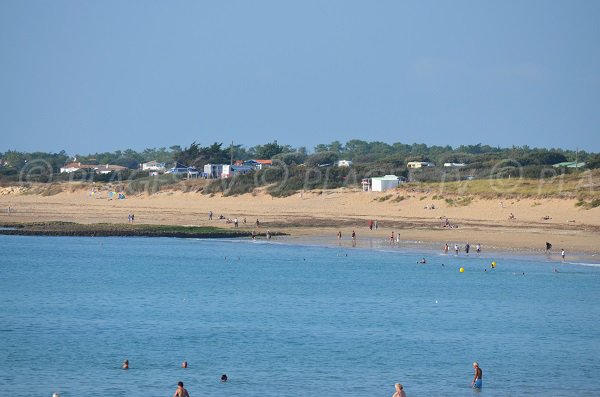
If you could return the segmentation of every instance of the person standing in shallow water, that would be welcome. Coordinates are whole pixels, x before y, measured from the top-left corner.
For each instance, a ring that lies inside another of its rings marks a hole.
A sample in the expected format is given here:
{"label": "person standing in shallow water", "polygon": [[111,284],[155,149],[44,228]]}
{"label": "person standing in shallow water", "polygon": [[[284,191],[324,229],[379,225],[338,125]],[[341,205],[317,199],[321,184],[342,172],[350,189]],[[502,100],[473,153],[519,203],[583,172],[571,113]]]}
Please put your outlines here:
{"label": "person standing in shallow water", "polygon": [[396,383],[395,386],[395,393],[391,396],[394,397],[406,397],[406,394],[403,389],[403,385],[398,383]]}
{"label": "person standing in shallow water", "polygon": [[473,388],[480,389],[482,388],[482,371],[478,364],[478,362],[474,362],[473,364],[474,372],[474,377],[471,385],[472,385]]}
{"label": "person standing in shallow water", "polygon": [[174,394],[173,397],[190,397],[188,392],[184,387],[184,386],[183,382],[180,381],[179,380],[177,389]]}

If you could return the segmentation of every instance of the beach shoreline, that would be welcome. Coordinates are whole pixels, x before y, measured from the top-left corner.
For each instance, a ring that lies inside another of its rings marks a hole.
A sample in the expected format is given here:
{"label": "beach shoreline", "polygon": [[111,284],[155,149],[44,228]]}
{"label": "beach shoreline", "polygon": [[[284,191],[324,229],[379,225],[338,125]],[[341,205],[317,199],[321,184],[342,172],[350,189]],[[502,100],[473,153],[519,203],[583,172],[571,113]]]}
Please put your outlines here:
{"label": "beach shoreline", "polygon": [[[429,193],[415,193],[400,200],[381,200],[392,195],[406,194],[401,191],[380,193],[342,189],[304,193],[282,198],[275,198],[261,192],[237,196],[205,195],[196,192],[162,191],[152,195],[146,194],[131,195],[122,200],[110,200],[101,192],[91,193],[89,189],[73,188],[53,195],[27,194],[20,190],[0,191],[0,223],[5,225],[47,222],[62,222],[85,225],[90,231],[110,223],[128,231],[128,216],[135,213],[135,226],[150,225],[181,227],[215,227],[249,236],[254,231],[257,235],[285,233],[288,241],[331,241],[334,247],[338,242],[337,235],[341,231],[343,242],[349,242],[352,231],[356,233],[359,247],[365,242],[377,246],[389,242],[391,234],[400,235],[401,245],[417,245],[441,251],[443,244],[463,246],[469,242],[474,252],[476,244],[481,244],[484,252],[492,251],[543,254],[546,242],[551,242],[555,254],[564,248],[568,257],[579,254],[591,257],[600,256],[600,208],[586,209],[576,206],[577,199],[530,198],[495,200],[475,197],[467,206],[451,205],[441,200],[433,200]],[[237,217],[240,228],[235,228],[232,222]],[[209,220],[209,212],[213,212],[213,219]],[[449,227],[443,227],[447,218]]]}

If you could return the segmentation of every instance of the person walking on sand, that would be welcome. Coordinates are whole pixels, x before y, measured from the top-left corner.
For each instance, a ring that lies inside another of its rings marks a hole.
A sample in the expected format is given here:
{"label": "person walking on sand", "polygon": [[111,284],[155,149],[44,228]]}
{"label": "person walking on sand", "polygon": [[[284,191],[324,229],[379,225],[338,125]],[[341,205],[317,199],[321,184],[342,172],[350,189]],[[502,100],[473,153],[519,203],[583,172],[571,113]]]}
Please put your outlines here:
{"label": "person walking on sand", "polygon": [[481,245],[479,242],[476,246],[476,250],[478,257],[481,253]]}
{"label": "person walking on sand", "polygon": [[467,244],[465,246],[465,251],[468,256],[470,249],[470,245],[467,241]]}
{"label": "person walking on sand", "polygon": [[459,253],[459,248],[457,244],[454,245],[455,255],[458,255]]}
{"label": "person walking on sand", "polygon": [[393,245],[394,241],[394,231],[391,232],[390,240],[390,244]]}
{"label": "person walking on sand", "polygon": [[561,254],[562,260],[564,263],[565,259],[565,254],[566,254],[564,249],[561,248]]}
{"label": "person walking on sand", "polygon": [[395,386],[395,393],[391,396],[394,397],[406,397],[406,394],[403,389],[403,385],[398,383],[396,383]]}
{"label": "person walking on sand", "polygon": [[208,215],[208,219],[211,220],[212,220],[213,216],[213,212],[211,211],[209,211]]}
{"label": "person walking on sand", "polygon": [[177,389],[174,394],[173,397],[190,397],[189,393],[188,392],[184,387],[184,385],[182,381],[179,381],[178,384]]}
{"label": "person walking on sand", "polygon": [[480,389],[482,388],[482,371],[478,364],[478,362],[474,362],[473,364],[474,372],[474,377],[471,385],[473,388]]}
{"label": "person walking on sand", "polygon": [[341,231],[342,230],[338,231],[337,237],[339,241],[342,237],[342,235]]}

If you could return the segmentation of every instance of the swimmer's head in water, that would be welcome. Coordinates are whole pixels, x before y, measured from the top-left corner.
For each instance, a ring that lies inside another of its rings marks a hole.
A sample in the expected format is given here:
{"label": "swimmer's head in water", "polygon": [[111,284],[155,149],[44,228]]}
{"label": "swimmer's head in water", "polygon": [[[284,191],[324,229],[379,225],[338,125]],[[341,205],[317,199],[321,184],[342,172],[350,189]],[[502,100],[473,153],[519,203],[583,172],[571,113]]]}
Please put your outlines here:
{"label": "swimmer's head in water", "polygon": [[184,385],[182,381],[179,381],[178,384],[179,387],[183,387]]}
{"label": "swimmer's head in water", "polygon": [[478,367],[478,362],[474,362],[473,365],[474,367]]}

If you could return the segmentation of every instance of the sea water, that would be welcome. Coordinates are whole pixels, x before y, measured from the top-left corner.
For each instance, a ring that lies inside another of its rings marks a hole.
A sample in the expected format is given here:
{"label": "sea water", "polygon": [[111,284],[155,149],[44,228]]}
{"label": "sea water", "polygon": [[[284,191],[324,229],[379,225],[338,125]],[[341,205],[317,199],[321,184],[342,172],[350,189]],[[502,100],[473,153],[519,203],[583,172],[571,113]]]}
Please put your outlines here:
{"label": "sea water", "polygon": [[[378,250],[345,247],[320,247],[242,240],[204,240],[157,238],[93,238],[0,236],[0,389],[4,394],[46,396],[58,391],[61,396],[171,396],[181,379],[192,396],[391,396],[394,382],[403,383],[408,396],[600,396],[600,269],[594,265],[549,262],[544,258],[448,255],[397,248]],[[470,390],[473,361],[478,361],[484,373],[482,392]],[[131,363],[128,371],[119,368],[125,358]],[[219,381],[222,373],[230,376],[227,384]],[[425,255],[428,264],[416,264]],[[183,361],[189,361],[188,369],[180,368]]]}

